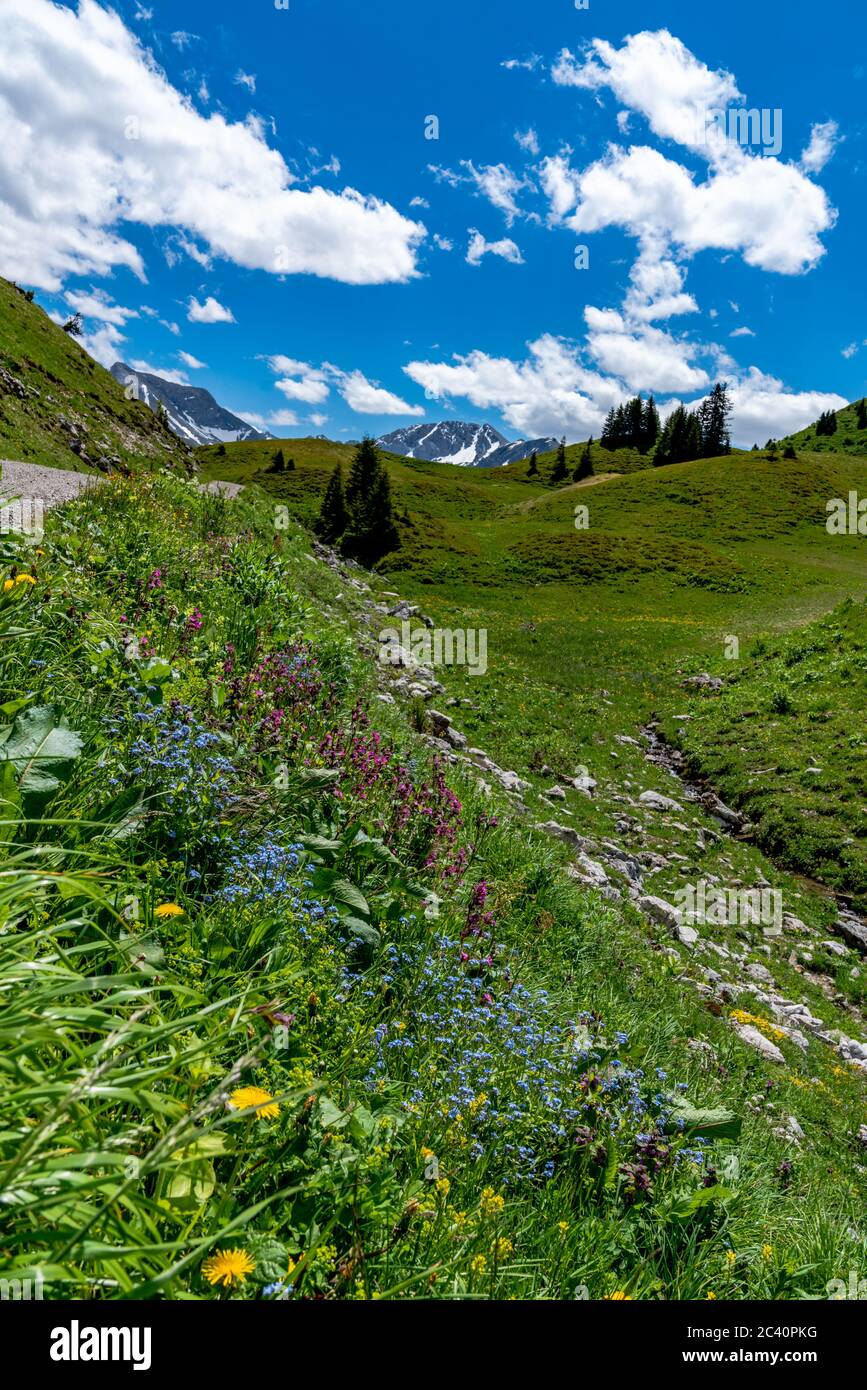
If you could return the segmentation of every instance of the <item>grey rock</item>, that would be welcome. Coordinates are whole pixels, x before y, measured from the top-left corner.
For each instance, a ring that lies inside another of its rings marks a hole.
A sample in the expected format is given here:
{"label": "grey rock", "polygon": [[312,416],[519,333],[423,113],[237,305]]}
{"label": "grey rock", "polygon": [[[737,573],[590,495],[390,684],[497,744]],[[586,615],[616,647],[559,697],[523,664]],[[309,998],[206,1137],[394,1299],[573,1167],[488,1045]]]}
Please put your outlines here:
{"label": "grey rock", "polygon": [[646,790],[639,795],[639,802],[651,809],[661,812],[677,812],[682,814],[683,808],[671,798],[665,796],[654,790]]}
{"label": "grey rock", "polygon": [[777,1046],[753,1025],[735,1023],[735,1031],[741,1040],[756,1050],[767,1059],[785,1065],[786,1060],[784,1055]]}
{"label": "grey rock", "polygon": [[645,895],[638,899],[638,907],[644,914],[661,925],[674,930],[680,925],[681,919],[680,911],[662,898],[652,895]]}

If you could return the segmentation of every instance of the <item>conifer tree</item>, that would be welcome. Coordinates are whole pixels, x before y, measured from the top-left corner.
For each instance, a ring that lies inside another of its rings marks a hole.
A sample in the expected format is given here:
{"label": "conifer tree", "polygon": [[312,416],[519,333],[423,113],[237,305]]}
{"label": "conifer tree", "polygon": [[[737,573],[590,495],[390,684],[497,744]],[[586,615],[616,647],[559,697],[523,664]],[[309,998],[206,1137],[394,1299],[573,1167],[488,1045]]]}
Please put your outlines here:
{"label": "conifer tree", "polygon": [[345,531],[348,523],[348,514],[344,494],[341,464],[338,463],[332,473],[326,488],[318,518],[314,526],[315,533],[325,544],[333,544],[341,538]]}
{"label": "conifer tree", "polygon": [[640,397],[636,396],[627,403],[624,413],[625,429],[625,443],[627,447],[641,449],[643,440],[644,428],[644,407]]}
{"label": "conifer tree", "polygon": [[585,445],[580,456],[579,461],[572,475],[575,482],[580,481],[587,477],[592,476],[594,472],[592,460],[591,448],[593,441],[592,435]]}
{"label": "conifer tree", "polygon": [[566,478],[568,470],[567,467],[565,435],[558,446],[554,468],[552,472],[551,479],[552,483],[557,483],[562,481]]}
{"label": "conifer tree", "polygon": [[528,467],[527,476],[538,476],[539,473],[537,459],[537,451],[534,449],[531,454]]}
{"label": "conifer tree", "polygon": [[646,454],[655,447],[660,433],[660,420],[652,393],[644,405],[641,423],[641,437],[639,447],[642,454]]}
{"label": "conifer tree", "polygon": [[836,412],[830,410],[821,414],[816,425],[816,432],[817,436],[830,436],[837,432],[837,419]]}
{"label": "conifer tree", "polygon": [[669,417],[658,442],[654,456],[654,464],[658,465],[682,462],[699,458],[702,452],[702,432],[699,420],[695,413],[689,412],[682,406],[678,406]]}
{"label": "conifer tree", "polygon": [[600,446],[608,450],[612,450],[618,446],[614,443],[615,423],[615,408],[611,407],[606,417],[600,439]]}
{"label": "conifer tree", "polygon": [[856,420],[858,429],[862,430],[867,428],[867,401],[863,397],[858,403],[856,409]]}
{"label": "conifer tree", "polygon": [[385,554],[400,547],[400,542],[392,508],[389,477],[372,438],[366,436],[361,442],[353,457],[346,489],[346,507],[349,514],[349,521],[341,543],[341,549],[344,554],[370,567]]}
{"label": "conifer tree", "polygon": [[709,395],[700,405],[697,417],[701,432],[701,457],[715,457],[730,452],[730,434],[728,424],[731,406],[727,396],[726,384],[717,382]]}

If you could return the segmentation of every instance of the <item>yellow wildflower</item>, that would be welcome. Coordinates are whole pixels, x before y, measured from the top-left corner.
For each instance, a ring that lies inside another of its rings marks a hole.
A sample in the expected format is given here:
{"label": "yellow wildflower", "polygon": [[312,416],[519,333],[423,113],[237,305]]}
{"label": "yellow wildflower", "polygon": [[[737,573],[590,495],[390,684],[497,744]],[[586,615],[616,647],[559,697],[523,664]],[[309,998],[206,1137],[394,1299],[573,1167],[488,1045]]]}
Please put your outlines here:
{"label": "yellow wildflower", "polygon": [[487,1268],[487,1258],[483,1255],[479,1254],[472,1259],[470,1267],[473,1274],[484,1274]]}
{"label": "yellow wildflower", "polygon": [[247,1086],[235,1089],[229,1097],[229,1105],[234,1109],[243,1110],[252,1107],[259,1107],[257,1113],[261,1118],[270,1119],[275,1118],[279,1115],[280,1105],[274,1101],[270,1093],[256,1086]]}
{"label": "yellow wildflower", "polygon": [[444,1198],[447,1197],[450,1189],[450,1182],[448,1178],[440,1178],[435,1183],[435,1187],[438,1194]]}
{"label": "yellow wildflower", "polygon": [[169,918],[179,916],[184,914],[184,909],[175,903],[169,902],[159,905],[155,910],[154,915],[158,918]]}
{"label": "yellow wildflower", "polygon": [[732,1250],[726,1250],[726,1260],[729,1265],[732,1265],[736,1262],[737,1258],[736,1252]]}
{"label": "yellow wildflower", "polygon": [[565,1221],[561,1221],[557,1223],[559,1232],[564,1235],[568,1232],[569,1228],[569,1223]]}
{"label": "yellow wildflower", "polygon": [[631,1295],[622,1290],[618,1290],[604,1297],[609,1301],[633,1301]]}
{"label": "yellow wildflower", "polygon": [[492,1258],[501,1262],[509,1258],[514,1253],[514,1247],[512,1242],[508,1239],[504,1237],[498,1237],[495,1241],[491,1250]]}
{"label": "yellow wildflower", "polygon": [[768,1244],[763,1244],[761,1252],[763,1257],[766,1261],[770,1261],[772,1259],[774,1251],[772,1246]]}
{"label": "yellow wildflower", "polygon": [[253,1272],[255,1265],[249,1254],[241,1247],[225,1250],[220,1250],[206,1259],[202,1266],[202,1274],[211,1285],[222,1284],[226,1288],[235,1283],[242,1284],[245,1280],[246,1275]]}
{"label": "yellow wildflower", "polygon": [[480,1209],[485,1216],[493,1216],[499,1214],[503,1209],[505,1204],[505,1200],[503,1196],[496,1193],[492,1187],[486,1187],[481,1194],[480,1205]]}

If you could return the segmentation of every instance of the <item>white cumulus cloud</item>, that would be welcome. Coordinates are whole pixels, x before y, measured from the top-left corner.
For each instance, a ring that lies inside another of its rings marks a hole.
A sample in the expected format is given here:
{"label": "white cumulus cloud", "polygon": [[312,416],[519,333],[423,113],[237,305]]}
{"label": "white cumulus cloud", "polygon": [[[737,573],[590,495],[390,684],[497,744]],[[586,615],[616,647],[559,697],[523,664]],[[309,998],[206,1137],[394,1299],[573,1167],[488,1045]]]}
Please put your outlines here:
{"label": "white cumulus cloud", "polygon": [[214,297],[209,296],[201,303],[192,295],[189,299],[187,317],[189,321],[205,324],[230,323],[236,322],[232,311],[218,302]]}
{"label": "white cumulus cloud", "polygon": [[142,255],[123,232],[123,223],[176,229],[204,243],[209,254],[276,274],[307,273],[355,284],[403,282],[416,276],[416,249],[426,230],[383,201],[354,190],[298,189],[282,155],[268,145],[263,123],[253,116],[239,123],[217,112],[203,117],[171,83],[117,13],[92,0],[81,0],[77,11],[44,0],[3,0],[0,78],[0,268],[5,275],[48,290],[57,290],[70,274],[105,274],[122,265],[144,278]]}
{"label": "white cumulus cloud", "polygon": [[465,259],[468,264],[478,266],[485,255],[490,254],[504,259],[513,264],[524,264],[520,249],[512,239],[506,238],[491,242],[487,241],[481,233],[473,228],[469,228],[470,239]]}
{"label": "white cumulus cloud", "polygon": [[800,162],[802,168],[812,173],[820,172],[828,162],[841,138],[836,121],[831,120],[823,123],[816,123],[812,126],[810,142],[802,154]]}

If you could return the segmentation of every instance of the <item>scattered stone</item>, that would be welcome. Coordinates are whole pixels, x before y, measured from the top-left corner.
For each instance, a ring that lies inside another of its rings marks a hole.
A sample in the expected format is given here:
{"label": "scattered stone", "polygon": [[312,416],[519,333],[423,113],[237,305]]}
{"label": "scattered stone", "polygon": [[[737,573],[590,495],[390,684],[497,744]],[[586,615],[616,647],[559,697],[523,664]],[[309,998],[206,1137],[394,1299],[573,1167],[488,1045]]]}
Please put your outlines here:
{"label": "scattered stone", "polygon": [[580,846],[584,844],[584,838],[572,827],[562,825],[554,820],[536,824],[536,829],[575,846]]}
{"label": "scattered stone", "polygon": [[683,808],[676,801],[653,790],[646,790],[639,795],[638,801],[653,810],[661,812],[672,812],[683,813]]}
{"label": "scattered stone", "polygon": [[713,677],[707,672],[703,672],[686,678],[681,682],[682,687],[696,689],[717,691],[721,689],[723,685],[722,679]]}
{"label": "scattered stone", "polygon": [[496,774],[501,785],[507,792],[514,793],[520,793],[530,790],[530,784],[519,777],[517,773],[511,770],[500,771]]}
{"label": "scattered stone", "polygon": [[845,941],[863,954],[867,954],[867,926],[853,914],[842,910],[835,925],[835,930],[842,936]]}
{"label": "scattered stone", "polygon": [[751,978],[774,988],[775,982],[771,974],[767,968],[759,963],[750,963],[745,968],[745,974]]}
{"label": "scattered stone", "polygon": [[784,929],[790,931],[808,935],[812,934],[812,929],[801,920],[792,914],[788,913],[783,913],[782,922]]}
{"label": "scattered stone", "polygon": [[779,1048],[754,1025],[735,1023],[735,1031],[741,1040],[762,1054],[765,1058],[785,1065],[786,1058]]}
{"label": "scattered stone", "polygon": [[701,798],[702,805],[710,814],[718,819],[731,830],[739,831],[743,829],[747,822],[745,817],[740,813],[730,808],[713,792],[705,792]]}
{"label": "scattered stone", "polygon": [[565,800],[566,794],[563,788],[558,785],[554,785],[542,794],[549,799],[558,800]]}
{"label": "scattered stone", "polygon": [[652,895],[645,895],[638,899],[638,907],[644,914],[661,925],[674,930],[680,925],[681,917],[680,911],[662,898]]}
{"label": "scattered stone", "polygon": [[608,876],[603,866],[582,851],[576,857],[573,872],[573,876],[589,886],[598,887],[603,887],[609,884]]}

